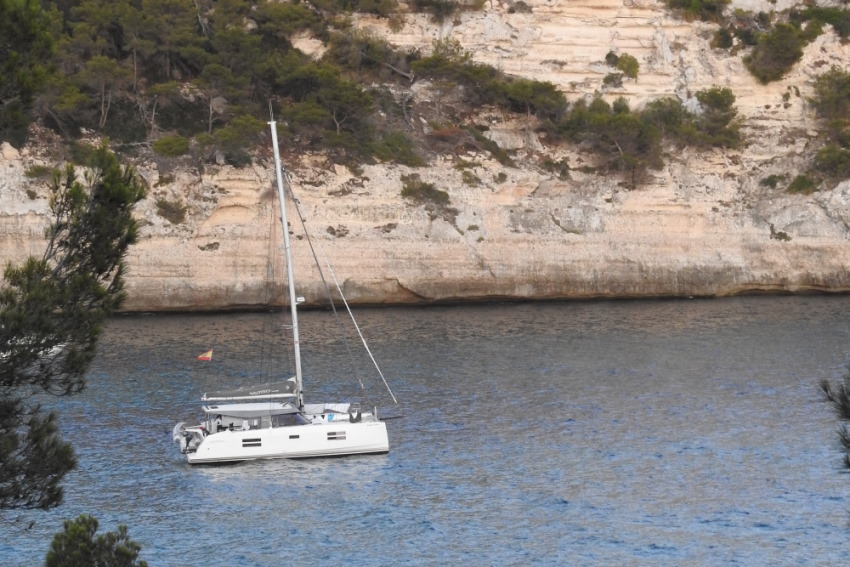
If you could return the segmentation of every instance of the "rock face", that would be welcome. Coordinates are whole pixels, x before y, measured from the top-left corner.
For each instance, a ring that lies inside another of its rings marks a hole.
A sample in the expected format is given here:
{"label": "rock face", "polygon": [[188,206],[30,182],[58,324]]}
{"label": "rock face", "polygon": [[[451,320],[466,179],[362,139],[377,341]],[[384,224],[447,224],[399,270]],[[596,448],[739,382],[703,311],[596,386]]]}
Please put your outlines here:
{"label": "rock face", "polygon": [[[792,195],[759,183],[771,174],[793,177],[806,169],[816,148],[817,123],[807,101],[815,77],[835,64],[846,68],[850,50],[829,30],[806,48],[804,59],[781,81],[762,86],[745,70],[740,57],[708,46],[715,25],[676,20],[659,2],[600,0],[565,2],[530,0],[531,13],[509,14],[507,5],[494,2],[440,26],[410,15],[401,31],[389,31],[385,21],[361,17],[355,23],[398,46],[428,50],[435,38],[455,38],[478,60],[508,73],[553,82],[572,100],[598,92],[628,98],[633,109],[660,96],[675,95],[686,101],[700,89],[723,85],[733,89],[749,145],[738,151],[671,150],[665,165],[637,189],[626,189],[617,176],[582,172],[594,159],[572,147],[548,148],[530,132],[524,119],[482,110],[476,122],[488,121],[492,140],[516,154],[517,168],[502,166],[485,153],[466,152],[462,171],[447,157],[418,170],[394,165],[366,166],[356,175],[318,155],[289,156],[286,161],[314,249],[331,267],[349,302],[365,304],[417,303],[506,299],[549,299],[611,297],[720,296],[752,292],[850,292],[850,181],[807,195]],[[282,272],[281,239],[273,189],[273,164],[266,154],[244,169],[221,166],[163,172],[150,163],[136,166],[151,185],[150,197],[137,208],[142,227],[140,243],[130,252],[127,311],[210,310],[280,305],[284,290],[269,277]],[[18,152],[6,145],[0,153],[0,253],[6,262],[43,251],[42,232],[48,220],[46,183],[25,176],[34,165],[49,165],[34,147]],[[310,303],[320,303],[326,295],[294,208],[289,208],[300,294]],[[455,214],[441,214],[401,198],[402,176],[412,173],[448,192]],[[609,51],[634,55],[641,65],[638,79],[605,91],[601,80],[611,70],[603,61]],[[188,205],[186,220],[174,225],[157,212],[158,199]],[[570,163],[570,174],[563,180],[539,168],[541,154]],[[732,6],[756,11],[786,9],[792,2],[736,2]],[[427,85],[413,83],[411,94],[427,105]]]}

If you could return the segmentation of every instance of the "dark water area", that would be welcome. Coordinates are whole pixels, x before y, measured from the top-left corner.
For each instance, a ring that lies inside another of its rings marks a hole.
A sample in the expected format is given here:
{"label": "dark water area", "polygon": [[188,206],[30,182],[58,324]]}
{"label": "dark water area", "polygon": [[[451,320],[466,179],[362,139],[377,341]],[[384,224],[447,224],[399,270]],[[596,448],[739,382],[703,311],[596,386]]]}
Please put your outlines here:
{"label": "dark water area", "polygon": [[[86,512],[99,518],[101,533],[125,523],[150,566],[267,566],[335,563],[356,566],[437,565],[713,566],[718,565],[844,565],[850,538],[850,475],[843,471],[835,417],[817,389],[820,379],[838,380],[850,358],[850,296],[836,297],[756,297],[715,300],[591,302],[361,310],[356,315],[372,350],[400,403],[395,406],[373,372],[364,384],[384,416],[404,416],[388,421],[391,450],[387,455],[299,461],[266,461],[222,467],[189,467],[170,438],[175,422],[197,419],[203,391],[266,380],[288,364],[270,337],[281,322],[278,314],[121,317],[109,322],[84,394],[48,402],[60,412],[64,436],[76,447],[80,467],[67,478],[65,504],[49,513],[5,513],[6,519],[37,522],[28,532],[0,522],[0,566],[40,565],[62,521]],[[340,340],[322,338],[335,325],[326,312],[301,313],[307,401],[334,401],[357,391],[357,380],[331,381],[323,377],[334,372],[346,377],[363,368],[361,354],[353,368]],[[197,362],[195,356],[214,347],[211,363]]]}

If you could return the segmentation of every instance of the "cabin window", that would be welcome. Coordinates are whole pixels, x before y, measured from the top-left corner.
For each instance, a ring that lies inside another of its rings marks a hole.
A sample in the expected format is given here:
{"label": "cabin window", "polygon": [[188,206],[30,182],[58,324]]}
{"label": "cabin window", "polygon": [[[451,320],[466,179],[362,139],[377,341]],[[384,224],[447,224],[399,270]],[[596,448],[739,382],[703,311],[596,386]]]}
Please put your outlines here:
{"label": "cabin window", "polygon": [[310,422],[300,414],[296,413],[290,414],[278,415],[272,416],[272,427],[280,427],[309,424]]}

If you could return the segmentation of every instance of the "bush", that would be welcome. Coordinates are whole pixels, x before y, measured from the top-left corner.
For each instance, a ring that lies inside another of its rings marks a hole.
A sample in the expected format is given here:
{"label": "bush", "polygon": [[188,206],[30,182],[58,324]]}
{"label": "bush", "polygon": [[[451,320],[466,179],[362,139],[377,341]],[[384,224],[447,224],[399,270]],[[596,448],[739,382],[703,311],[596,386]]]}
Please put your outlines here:
{"label": "bush", "polygon": [[458,11],[458,4],[452,0],[413,0],[412,5],[416,11],[429,13],[435,22],[441,23]]}
{"label": "bush", "polygon": [[448,205],[450,201],[448,193],[435,188],[433,184],[422,181],[417,174],[411,174],[402,176],[403,187],[401,193],[401,197],[420,203],[432,203],[438,205]]}
{"label": "bush", "polygon": [[45,567],[90,567],[95,565],[107,567],[147,567],[147,562],[137,559],[142,546],[129,538],[127,526],[119,525],[118,531],[95,536],[98,528],[98,521],[90,515],[81,515],[76,520],[64,522],[64,531],[56,534],[53,539],[44,563]]}
{"label": "bush", "polygon": [[636,58],[628,54],[624,54],[619,57],[615,67],[624,73],[628,77],[632,79],[637,79],[639,68],[639,63]]}
{"label": "bush", "polygon": [[832,26],[837,35],[844,39],[850,36],[850,13],[845,9],[834,7],[809,6],[801,12],[791,15],[802,21],[809,21],[815,23],[828,24]]}
{"label": "bush", "polygon": [[787,179],[787,175],[773,174],[759,181],[760,185],[768,187],[772,189],[776,188],[780,181]]}
{"label": "bush", "polygon": [[477,127],[466,127],[465,130],[471,134],[477,143],[481,145],[487,152],[502,165],[511,167],[515,166],[514,162],[505,150],[504,150],[495,142],[486,137]]}
{"label": "bush", "polygon": [[25,171],[25,176],[32,179],[46,179],[51,178],[53,174],[56,170],[50,167],[42,165],[33,165]]}
{"label": "bush", "polygon": [[559,124],[560,132],[567,138],[587,145],[607,162],[607,168],[625,172],[628,176],[630,184],[635,187],[643,177],[647,170],[660,168],[663,164],[661,156],[661,132],[651,122],[642,120],[641,115],[630,111],[625,99],[620,98],[611,105],[600,98],[596,98],[589,104],[582,100],[576,103],[566,120]]}
{"label": "bush", "polygon": [[698,19],[705,21],[712,21],[717,22],[722,21],[724,8],[728,5],[730,0],[667,0],[667,4],[669,8],[682,14],[686,20]]}
{"label": "bush", "polygon": [[798,193],[809,194],[815,191],[817,187],[816,181],[804,174],[801,174],[796,176],[786,190],[790,193]]}
{"label": "bush", "polygon": [[373,153],[376,158],[385,162],[392,162],[413,167],[420,167],[425,165],[425,160],[417,153],[412,140],[406,134],[399,132],[390,132],[380,138],[373,146]]}
{"label": "bush", "polygon": [[821,172],[825,175],[835,179],[843,179],[850,178],[850,149],[840,147],[834,144],[830,144],[820,150],[815,157],[815,164],[817,171]]}
{"label": "bush", "polygon": [[829,121],[847,119],[850,115],[850,73],[837,67],[833,67],[828,71],[820,75],[815,81],[814,88],[814,96],[811,102],[817,112],[818,116]]}
{"label": "bush", "polygon": [[163,137],[153,142],[152,148],[156,153],[166,157],[176,157],[184,155],[189,151],[189,140],[181,135],[176,135]]}
{"label": "bush", "polygon": [[87,166],[91,163],[94,158],[97,149],[94,145],[73,141],[69,144],[69,161],[76,165]]}
{"label": "bush", "polygon": [[513,5],[508,8],[508,13],[532,13],[532,7],[522,0],[517,0]]}
{"label": "bush", "polygon": [[733,33],[726,27],[720,27],[715,33],[710,43],[711,47],[717,49],[730,49],[733,45]]}
{"label": "bush", "polygon": [[740,130],[740,123],[736,120],[737,112],[734,106],[735,96],[728,87],[715,87],[696,92],[696,97],[702,108],[702,113],[694,122],[698,135],[696,142],[701,145],[707,145],[717,147],[736,148],[742,145],[743,139]]}
{"label": "bush", "polygon": [[603,85],[607,87],[618,88],[622,87],[623,81],[623,73],[608,73],[603,79]]}
{"label": "bush", "polygon": [[780,79],[801,58],[806,41],[799,29],[789,24],[779,23],[769,32],[759,35],[756,45],[751,54],[744,58],[744,62],[749,71],[764,84]]}
{"label": "bush", "polygon": [[475,174],[469,171],[465,170],[462,173],[462,182],[467,185],[474,186],[478,186],[481,182],[480,178],[478,178]]}
{"label": "bush", "polygon": [[158,214],[173,224],[180,224],[185,220],[186,216],[187,207],[178,201],[171,201],[161,198],[156,200],[157,212]]}

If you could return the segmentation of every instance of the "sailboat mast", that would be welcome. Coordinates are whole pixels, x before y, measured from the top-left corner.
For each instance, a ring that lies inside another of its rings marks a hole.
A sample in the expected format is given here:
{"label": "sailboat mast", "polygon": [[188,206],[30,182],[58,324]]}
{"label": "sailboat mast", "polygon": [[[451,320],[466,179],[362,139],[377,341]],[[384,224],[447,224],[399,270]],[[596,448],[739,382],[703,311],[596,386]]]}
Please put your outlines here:
{"label": "sailboat mast", "polygon": [[300,345],[297,312],[297,303],[292,259],[287,217],[283,174],[279,152],[276,125],[276,121],[271,121],[270,124],[274,151],[278,197],[288,280],[289,298],[293,333],[296,386],[296,401],[299,409],[303,408],[302,389],[302,374],[300,352]]}

